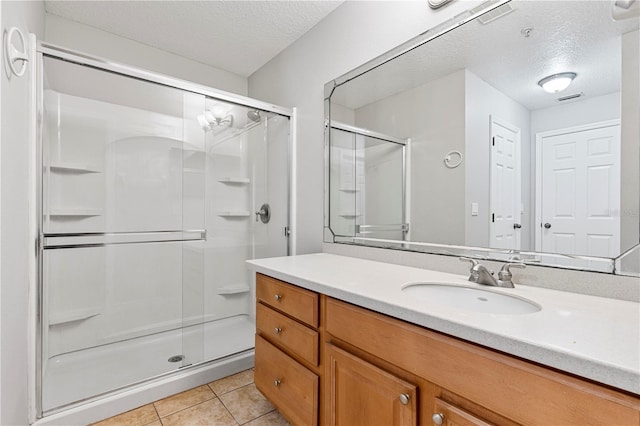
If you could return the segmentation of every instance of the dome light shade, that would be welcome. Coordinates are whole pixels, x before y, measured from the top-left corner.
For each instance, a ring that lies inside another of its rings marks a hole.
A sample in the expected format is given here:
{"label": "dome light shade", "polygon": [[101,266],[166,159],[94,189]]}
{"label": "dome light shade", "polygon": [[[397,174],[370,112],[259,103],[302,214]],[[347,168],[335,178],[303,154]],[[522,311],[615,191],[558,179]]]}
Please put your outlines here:
{"label": "dome light shade", "polygon": [[575,78],[578,74],[571,72],[566,72],[564,73],[554,74],[541,79],[538,83],[546,92],[551,93],[557,93],[567,88]]}

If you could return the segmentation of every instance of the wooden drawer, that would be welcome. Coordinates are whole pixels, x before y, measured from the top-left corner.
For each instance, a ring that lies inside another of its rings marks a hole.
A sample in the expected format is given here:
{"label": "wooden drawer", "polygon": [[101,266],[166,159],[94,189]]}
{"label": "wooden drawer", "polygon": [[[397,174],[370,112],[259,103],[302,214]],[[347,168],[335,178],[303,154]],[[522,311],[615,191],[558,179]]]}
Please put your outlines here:
{"label": "wooden drawer", "polygon": [[319,351],[318,347],[319,343],[319,339],[318,332],[260,303],[256,304],[256,326],[258,333],[274,344],[296,355],[315,366],[318,366]]}
{"label": "wooden drawer", "polygon": [[264,339],[256,334],[255,349],[255,366],[254,379],[256,387],[270,400],[283,415],[295,425],[318,425],[318,400],[319,380],[317,376]]}
{"label": "wooden drawer", "polygon": [[256,274],[256,294],[258,300],[307,324],[313,327],[318,327],[318,314],[319,298],[318,294],[261,274]]}
{"label": "wooden drawer", "polygon": [[[516,423],[535,425],[582,425],[601,424],[638,425],[640,400],[636,397],[504,354],[437,333],[420,327],[333,299],[327,298],[326,307],[325,328],[328,333],[373,355],[431,382]],[[344,324],[358,324],[352,327],[345,327]]]}

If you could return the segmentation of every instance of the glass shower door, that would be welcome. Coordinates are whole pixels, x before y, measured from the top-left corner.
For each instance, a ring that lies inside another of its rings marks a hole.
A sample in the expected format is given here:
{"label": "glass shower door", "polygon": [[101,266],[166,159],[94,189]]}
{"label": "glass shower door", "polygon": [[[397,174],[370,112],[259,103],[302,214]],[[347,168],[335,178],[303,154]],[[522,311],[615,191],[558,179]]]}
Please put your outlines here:
{"label": "glass shower door", "polygon": [[201,120],[206,133],[207,170],[206,195],[206,227],[208,236],[205,251],[204,317],[207,322],[205,329],[205,357],[213,359],[250,349],[254,346],[255,321],[253,312],[255,303],[250,272],[245,261],[254,258],[287,255],[288,237],[285,232],[288,221],[288,159],[289,119],[275,114],[213,99],[207,99],[205,112]]}
{"label": "glass shower door", "polygon": [[204,199],[205,169],[204,134],[196,118],[205,109],[203,96],[51,58],[45,56],[43,95],[41,258],[42,281],[41,288],[41,406],[44,413],[203,360],[203,340],[197,329],[203,318]]}

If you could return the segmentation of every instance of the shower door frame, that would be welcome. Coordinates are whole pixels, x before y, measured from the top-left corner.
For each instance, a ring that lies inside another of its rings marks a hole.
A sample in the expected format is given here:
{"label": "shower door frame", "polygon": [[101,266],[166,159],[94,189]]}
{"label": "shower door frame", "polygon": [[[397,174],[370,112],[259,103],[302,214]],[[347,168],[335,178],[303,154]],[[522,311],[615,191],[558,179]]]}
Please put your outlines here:
{"label": "shower door frame", "polygon": [[[33,153],[31,177],[32,204],[30,208],[31,224],[34,246],[30,260],[35,269],[32,273],[34,278],[29,281],[29,311],[35,315],[29,328],[29,365],[35,367],[35,372],[28,377],[29,421],[33,422],[44,417],[42,402],[43,349],[42,345],[43,331],[43,250],[46,246],[42,220],[43,208],[42,202],[43,186],[43,144],[44,58],[48,57],[107,72],[196,94],[237,105],[271,112],[289,119],[289,129],[287,155],[287,187],[286,191],[287,209],[287,225],[283,232],[287,239],[287,255],[295,255],[295,241],[292,223],[295,219],[295,190],[296,108],[286,108],[269,103],[135,67],[69,49],[41,41],[37,42],[31,35],[30,44],[31,69],[33,77],[32,110],[33,123],[32,134],[29,143]],[[47,415],[55,414],[151,380],[177,374],[213,363],[218,360],[206,360],[201,362],[149,378],[50,410]],[[100,234],[106,238],[115,233]]]}

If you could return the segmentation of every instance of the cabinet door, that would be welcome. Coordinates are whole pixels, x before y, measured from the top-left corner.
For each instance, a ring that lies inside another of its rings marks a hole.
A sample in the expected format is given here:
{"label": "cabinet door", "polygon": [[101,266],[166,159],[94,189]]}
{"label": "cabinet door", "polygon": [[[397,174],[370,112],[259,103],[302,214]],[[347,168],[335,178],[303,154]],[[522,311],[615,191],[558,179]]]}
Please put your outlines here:
{"label": "cabinet door", "polygon": [[330,344],[326,344],[328,389],[327,393],[330,424],[338,426],[404,425],[417,425],[417,398],[416,386],[409,383],[353,355]]}

